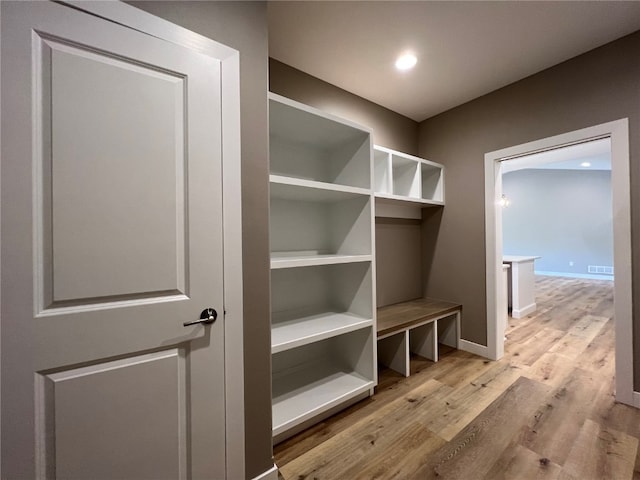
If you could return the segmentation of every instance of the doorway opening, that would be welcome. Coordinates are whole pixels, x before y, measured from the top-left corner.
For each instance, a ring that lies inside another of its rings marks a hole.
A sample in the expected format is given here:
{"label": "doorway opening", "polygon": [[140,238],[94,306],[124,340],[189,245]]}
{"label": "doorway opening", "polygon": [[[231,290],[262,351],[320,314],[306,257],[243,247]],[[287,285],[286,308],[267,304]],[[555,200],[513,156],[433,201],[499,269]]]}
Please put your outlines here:
{"label": "doorway opening", "polygon": [[557,149],[602,139],[609,139],[611,146],[611,177],[613,220],[613,265],[615,273],[614,289],[616,400],[637,407],[633,387],[632,299],[630,199],[628,119],[623,119],[487,153],[485,157],[485,203],[487,314],[487,355],[493,359],[500,359],[504,353],[504,331],[501,327],[499,293],[503,291],[502,258],[502,184],[503,162]]}

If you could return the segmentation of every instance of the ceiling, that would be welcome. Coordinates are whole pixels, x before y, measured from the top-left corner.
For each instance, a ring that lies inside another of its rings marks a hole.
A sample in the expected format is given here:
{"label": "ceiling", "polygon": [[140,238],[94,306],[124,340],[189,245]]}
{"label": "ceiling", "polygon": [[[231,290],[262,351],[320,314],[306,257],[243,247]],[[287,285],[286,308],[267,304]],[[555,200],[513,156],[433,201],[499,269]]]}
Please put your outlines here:
{"label": "ceiling", "polygon": [[[269,30],[269,55],[275,59],[417,121],[423,120],[640,29],[640,1],[398,1],[269,1],[268,6]],[[418,57],[418,65],[409,72],[398,72],[394,66],[396,57],[409,49]]]}

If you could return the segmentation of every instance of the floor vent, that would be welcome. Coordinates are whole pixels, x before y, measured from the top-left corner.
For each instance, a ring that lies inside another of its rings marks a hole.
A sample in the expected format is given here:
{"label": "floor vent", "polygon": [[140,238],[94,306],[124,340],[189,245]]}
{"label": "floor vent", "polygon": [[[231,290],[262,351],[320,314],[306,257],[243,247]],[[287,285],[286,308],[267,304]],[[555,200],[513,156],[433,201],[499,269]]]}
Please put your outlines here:
{"label": "floor vent", "polygon": [[588,273],[599,274],[612,275],[614,274],[614,270],[612,266],[600,266],[588,265]]}

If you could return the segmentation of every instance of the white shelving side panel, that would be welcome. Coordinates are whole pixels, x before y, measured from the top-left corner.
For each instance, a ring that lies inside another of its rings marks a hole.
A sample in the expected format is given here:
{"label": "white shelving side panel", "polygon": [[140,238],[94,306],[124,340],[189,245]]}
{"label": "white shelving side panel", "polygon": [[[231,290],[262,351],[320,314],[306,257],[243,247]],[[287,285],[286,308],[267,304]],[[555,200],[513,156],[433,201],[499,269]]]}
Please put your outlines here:
{"label": "white shelving side panel", "polygon": [[368,262],[372,261],[373,255],[351,255],[329,254],[303,254],[296,252],[272,252],[271,257],[271,269],[277,269],[301,267],[311,266],[345,264],[350,263]]}
{"label": "white shelving side panel", "polygon": [[360,329],[373,326],[373,320],[348,313],[325,312],[286,320],[273,319],[272,330],[272,353],[277,353],[318,341]]}
{"label": "white shelving side panel", "polygon": [[393,180],[392,175],[391,156],[389,152],[377,149],[375,149],[373,157],[374,175],[374,192],[392,193],[392,188]]}
{"label": "white shelving side panel", "polygon": [[354,371],[346,372],[328,361],[320,363],[314,363],[285,375],[278,376],[273,378],[273,402],[272,406],[273,420],[273,435],[276,436],[348,400],[369,390],[374,387],[375,382],[364,377]]}

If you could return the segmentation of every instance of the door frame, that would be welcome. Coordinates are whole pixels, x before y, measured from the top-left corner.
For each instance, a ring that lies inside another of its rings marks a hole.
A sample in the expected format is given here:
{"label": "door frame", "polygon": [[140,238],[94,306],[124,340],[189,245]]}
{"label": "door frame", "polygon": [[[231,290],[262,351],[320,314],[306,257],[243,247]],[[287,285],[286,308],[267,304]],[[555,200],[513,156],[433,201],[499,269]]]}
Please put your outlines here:
{"label": "door frame", "polygon": [[497,327],[498,312],[497,297],[502,287],[502,209],[499,202],[502,196],[502,161],[570,145],[603,138],[610,138],[611,144],[613,227],[614,233],[614,273],[615,359],[615,395],[617,401],[640,408],[640,394],[633,391],[633,332],[630,195],[629,156],[629,135],[628,118],[614,121],[491,152],[485,154],[485,213],[486,261],[487,341],[487,357],[496,360],[504,356],[504,336]]}
{"label": "door frame", "polygon": [[64,1],[67,5],[91,14],[215,58],[220,61],[221,71],[222,158],[223,218],[224,343],[225,347],[225,438],[226,472],[227,478],[245,478],[244,381],[243,311],[242,248],[241,170],[240,142],[241,138],[240,117],[240,56],[239,51],[124,3],[120,2]]}

